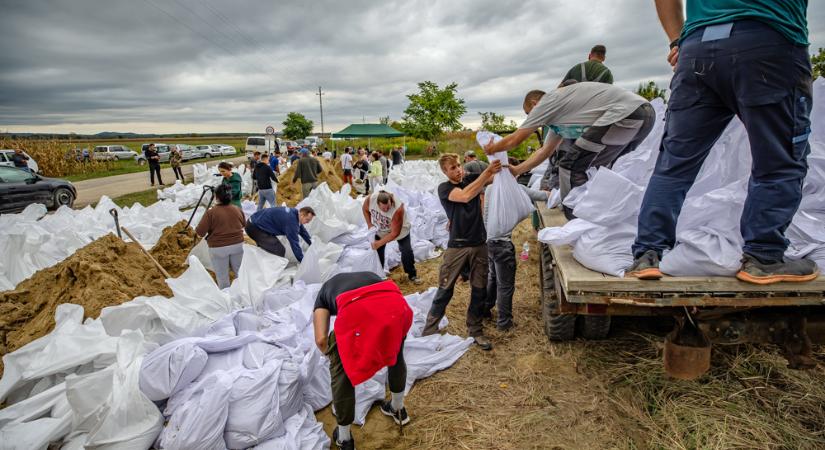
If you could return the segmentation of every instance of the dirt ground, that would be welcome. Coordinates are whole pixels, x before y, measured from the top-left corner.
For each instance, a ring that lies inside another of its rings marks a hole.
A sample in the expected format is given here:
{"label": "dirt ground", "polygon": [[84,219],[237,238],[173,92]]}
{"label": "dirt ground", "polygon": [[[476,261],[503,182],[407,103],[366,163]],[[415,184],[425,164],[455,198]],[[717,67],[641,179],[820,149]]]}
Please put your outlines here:
{"label": "dirt ground", "polygon": [[[294,164],[288,170],[279,176],[278,188],[276,192],[276,202],[280,205],[285,203],[289,206],[295,206],[302,200],[300,180],[292,181],[297,166]],[[340,168],[340,163],[335,168],[335,164],[321,158],[317,158],[321,165],[322,171],[318,177],[319,184],[326,181],[333,192],[339,191],[343,184],[342,179],[343,172]]]}
{"label": "dirt ground", "polygon": [[[518,250],[526,240],[531,245],[530,262],[519,261],[514,305],[515,331],[500,334],[491,324],[484,325],[496,348],[487,353],[474,346],[452,367],[416,383],[404,403],[412,420],[401,433],[396,425],[374,407],[369,414],[365,426],[352,428],[358,449],[486,449],[723,448],[825,448],[825,377],[823,348],[816,349],[820,367],[812,371],[795,371],[785,368],[785,363],[773,347],[737,346],[714,350],[712,371],[693,383],[668,379],[662,370],[661,341],[671,324],[617,320],[609,340],[550,344],[544,336],[539,301],[538,246],[528,220],[518,225],[513,239]],[[466,336],[464,321],[470,286],[459,283],[447,312],[450,323],[446,332]],[[417,264],[419,276],[430,286],[435,285],[440,258]],[[330,436],[336,422],[329,407],[316,414]],[[391,275],[406,294],[421,290],[408,282],[399,268]]]}

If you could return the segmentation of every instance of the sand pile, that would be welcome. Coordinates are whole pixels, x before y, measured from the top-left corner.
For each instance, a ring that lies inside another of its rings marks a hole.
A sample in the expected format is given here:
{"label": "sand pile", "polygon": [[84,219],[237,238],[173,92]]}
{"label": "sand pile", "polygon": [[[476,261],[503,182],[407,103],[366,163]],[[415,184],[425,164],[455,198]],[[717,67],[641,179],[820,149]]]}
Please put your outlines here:
{"label": "sand pile", "polygon": [[187,226],[185,221],[181,221],[164,229],[161,236],[155,246],[151,249],[150,253],[167,271],[171,276],[176,277],[183,273],[188,267],[187,258],[189,251],[194,247],[196,234],[192,228]]}
{"label": "sand pile", "polygon": [[[279,182],[276,196],[276,200],[279,205],[285,203],[289,206],[294,206],[302,200],[300,179],[292,184],[292,180],[295,170],[295,163],[287,171],[279,176]],[[333,193],[339,191],[343,184],[342,177],[342,171],[336,171],[333,164],[321,158],[317,158],[322,167],[322,171],[319,175],[319,184],[326,181]]]}
{"label": "sand pile", "polygon": [[80,249],[61,263],[39,271],[19,284],[14,290],[0,292],[0,356],[13,351],[32,341],[49,333],[54,328],[54,315],[57,306],[64,303],[74,303],[84,307],[85,317],[97,318],[104,307],[123,303],[141,295],[149,296],[158,295],[171,296],[171,292],[158,270],[146,255],[142,253],[137,244],[124,242],[113,234],[108,234]]}

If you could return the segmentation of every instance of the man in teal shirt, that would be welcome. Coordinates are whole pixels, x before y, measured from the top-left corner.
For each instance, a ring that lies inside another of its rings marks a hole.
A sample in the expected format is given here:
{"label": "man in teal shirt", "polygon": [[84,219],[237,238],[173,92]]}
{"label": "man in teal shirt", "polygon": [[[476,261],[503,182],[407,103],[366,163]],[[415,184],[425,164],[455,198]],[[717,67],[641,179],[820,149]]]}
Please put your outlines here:
{"label": "man in teal shirt", "polygon": [[676,224],[684,200],[712,146],[735,115],[743,122],[748,133],[752,157],[751,174],[740,227],[744,241],[742,264],[736,276],[740,280],[757,284],[812,281],[820,271],[810,259],[791,261],[783,259],[788,242],[784,234],[798,208],[802,195],[802,186],[807,170],[808,141],[812,104],[812,77],[808,51],[806,10],[808,0],[687,0],[687,21],[684,20],[682,0],[655,0],[659,18],[670,41],[668,60],[674,68],[665,130],[656,166],[647,188],[639,216],[637,237],[633,246],[634,262],[626,274],[643,279],[660,279],[659,261],[663,252],[674,246]]}

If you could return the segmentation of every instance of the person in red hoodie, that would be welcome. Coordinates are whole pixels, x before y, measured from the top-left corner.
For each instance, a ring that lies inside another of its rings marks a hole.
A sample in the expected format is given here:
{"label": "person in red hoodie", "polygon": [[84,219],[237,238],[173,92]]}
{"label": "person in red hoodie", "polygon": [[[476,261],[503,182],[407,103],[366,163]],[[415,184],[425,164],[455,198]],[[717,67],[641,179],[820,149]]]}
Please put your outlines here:
{"label": "person in red hoodie", "polygon": [[[369,379],[383,367],[388,367],[388,381],[392,400],[385,400],[380,407],[382,413],[391,417],[399,425],[406,425],[410,420],[403,403],[406,383],[406,366],[403,355],[404,339],[412,324],[413,314],[397,285],[391,280],[384,281],[373,272],[355,272],[335,275],[323,284],[316,298],[313,321],[316,344],[329,360],[334,410],[338,425],[331,436],[340,449],[355,449],[350,429],[355,417],[355,386]],[[336,316],[333,332],[328,331],[331,316]]]}

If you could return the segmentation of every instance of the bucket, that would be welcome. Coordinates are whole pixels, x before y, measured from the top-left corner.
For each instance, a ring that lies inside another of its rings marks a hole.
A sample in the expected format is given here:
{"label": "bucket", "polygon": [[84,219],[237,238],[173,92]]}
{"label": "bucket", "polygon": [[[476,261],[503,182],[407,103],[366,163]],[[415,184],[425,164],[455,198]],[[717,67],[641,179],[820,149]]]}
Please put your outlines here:
{"label": "bucket", "polygon": [[708,371],[710,367],[711,344],[702,331],[690,324],[684,326],[678,325],[665,339],[664,352],[664,367],[667,374],[674,378],[684,380],[695,380]]}

